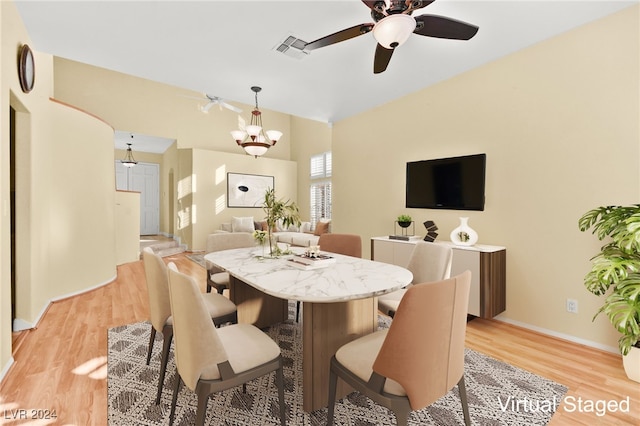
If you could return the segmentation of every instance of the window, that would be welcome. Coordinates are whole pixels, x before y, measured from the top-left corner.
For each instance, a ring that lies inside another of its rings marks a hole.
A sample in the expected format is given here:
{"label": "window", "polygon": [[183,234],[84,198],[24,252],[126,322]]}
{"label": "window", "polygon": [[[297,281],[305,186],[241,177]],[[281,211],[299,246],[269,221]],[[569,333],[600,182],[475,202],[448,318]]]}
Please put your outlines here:
{"label": "window", "polygon": [[330,219],[331,215],[331,152],[325,152],[325,153],[317,155],[311,157],[310,164],[310,177],[311,181],[310,188],[310,222],[314,228],[318,220],[323,218]]}

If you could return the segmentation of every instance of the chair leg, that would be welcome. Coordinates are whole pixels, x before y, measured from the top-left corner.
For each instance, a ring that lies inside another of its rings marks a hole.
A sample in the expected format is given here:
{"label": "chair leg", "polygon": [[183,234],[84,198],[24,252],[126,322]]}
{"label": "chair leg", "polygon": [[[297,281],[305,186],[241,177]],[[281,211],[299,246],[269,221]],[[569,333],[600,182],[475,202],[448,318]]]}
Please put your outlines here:
{"label": "chair leg", "polygon": [[464,374],[458,383],[458,388],[462,406],[464,419],[465,426],[471,426],[471,422],[470,418],[468,402],[464,377]]}
{"label": "chair leg", "polygon": [[406,426],[408,422],[408,418],[409,412],[403,410],[399,410],[395,412],[394,413],[396,418],[396,422],[397,426]]}
{"label": "chair leg", "polygon": [[198,402],[195,426],[204,426],[205,422],[206,412],[209,395],[208,389],[202,389],[206,386],[197,386],[196,390]]}
{"label": "chair leg", "polygon": [[284,393],[284,377],[283,373],[282,360],[279,367],[276,371],[276,382],[278,390],[279,403],[281,423],[281,426],[286,426],[286,411]]}
{"label": "chair leg", "polygon": [[217,289],[218,294],[223,295],[223,294],[225,287],[221,286],[218,286]]}
{"label": "chair leg", "polygon": [[208,269],[207,268],[206,275],[207,276],[206,283],[206,292],[209,293],[211,292],[212,288],[212,284],[211,277],[212,271],[211,271]]}
{"label": "chair leg", "polygon": [[149,365],[152,354],[155,339],[156,333],[155,327],[151,326],[150,341],[149,339],[148,353],[146,363],[146,365]]}
{"label": "chair leg", "polygon": [[170,414],[169,422],[169,426],[172,426],[173,424],[174,419],[175,411],[178,395],[180,391],[181,386],[183,382],[179,374],[177,374],[176,383],[172,400]]}
{"label": "chair leg", "polygon": [[[337,378],[338,377],[332,367],[330,370],[329,384],[328,407],[327,422],[327,426],[331,426],[333,425],[336,394]],[[333,359],[331,363],[333,367]]]}
{"label": "chair leg", "polygon": [[156,401],[156,406],[160,403],[162,391],[164,384],[164,380],[166,371],[166,367],[168,362],[168,356],[172,340],[173,334],[172,326],[165,326],[163,329],[163,346],[161,362],[159,378],[157,394]]}
{"label": "chair leg", "polygon": [[299,322],[300,311],[301,303],[302,302],[298,301],[296,303],[296,322]]}

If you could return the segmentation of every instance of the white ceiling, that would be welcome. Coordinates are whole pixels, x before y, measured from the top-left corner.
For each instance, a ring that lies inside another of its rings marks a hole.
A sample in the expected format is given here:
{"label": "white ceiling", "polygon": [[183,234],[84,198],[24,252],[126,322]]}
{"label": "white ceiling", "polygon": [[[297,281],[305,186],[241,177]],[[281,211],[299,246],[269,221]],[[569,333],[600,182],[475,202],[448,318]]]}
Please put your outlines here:
{"label": "white ceiling", "polygon": [[613,0],[529,1],[439,0],[413,14],[439,14],[480,26],[478,34],[469,41],[441,40],[412,34],[408,41],[397,49],[386,72],[373,75],[373,59],[376,43],[371,33],[311,52],[302,59],[294,59],[273,50],[289,35],[310,41],[351,26],[372,21],[368,8],[360,0],[232,1],[44,1],[16,0],[16,4],[36,50],[73,60],[224,98],[231,103],[254,104],[253,85],[263,86],[258,99],[261,107],[325,122],[335,122],[416,91],[588,22],[615,12],[638,2]]}
{"label": "white ceiling", "polygon": [[125,131],[116,130],[114,133],[114,141],[115,149],[126,150],[127,148],[127,143],[131,143],[132,150],[135,158],[135,152],[143,152],[161,154],[165,152],[176,140],[166,138]]}

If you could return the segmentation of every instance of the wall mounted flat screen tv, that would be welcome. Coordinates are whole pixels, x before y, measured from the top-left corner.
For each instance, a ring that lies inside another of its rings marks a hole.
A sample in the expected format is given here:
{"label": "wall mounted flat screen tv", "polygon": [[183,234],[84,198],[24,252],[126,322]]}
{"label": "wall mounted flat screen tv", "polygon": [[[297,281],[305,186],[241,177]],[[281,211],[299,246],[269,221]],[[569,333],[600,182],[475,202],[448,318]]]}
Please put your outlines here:
{"label": "wall mounted flat screen tv", "polygon": [[466,156],[410,162],[406,164],[406,208],[415,208],[444,209],[461,210],[474,210],[483,211],[485,198],[485,179],[486,153]]}

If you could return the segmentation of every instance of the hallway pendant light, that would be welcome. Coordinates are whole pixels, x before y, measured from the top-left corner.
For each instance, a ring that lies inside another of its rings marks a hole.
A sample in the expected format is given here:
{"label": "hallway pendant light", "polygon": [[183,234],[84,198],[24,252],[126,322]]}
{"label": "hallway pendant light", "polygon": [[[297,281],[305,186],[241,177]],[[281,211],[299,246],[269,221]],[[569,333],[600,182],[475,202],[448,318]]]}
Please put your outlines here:
{"label": "hallway pendant light", "polygon": [[[124,166],[129,168],[134,167],[137,163],[133,156],[132,149],[131,147],[132,143],[127,143],[127,148],[126,153],[124,159],[121,160],[121,162]],[[131,135],[132,141],[133,139],[133,135]]]}
{"label": "hallway pendant light", "polygon": [[275,145],[282,135],[282,132],[275,130],[263,131],[261,112],[258,107],[258,94],[262,89],[254,85],[251,89],[255,94],[255,106],[251,116],[250,124],[246,126],[244,130],[235,130],[230,132],[237,144],[243,148],[247,154],[252,155],[256,158],[265,154],[269,148]]}

